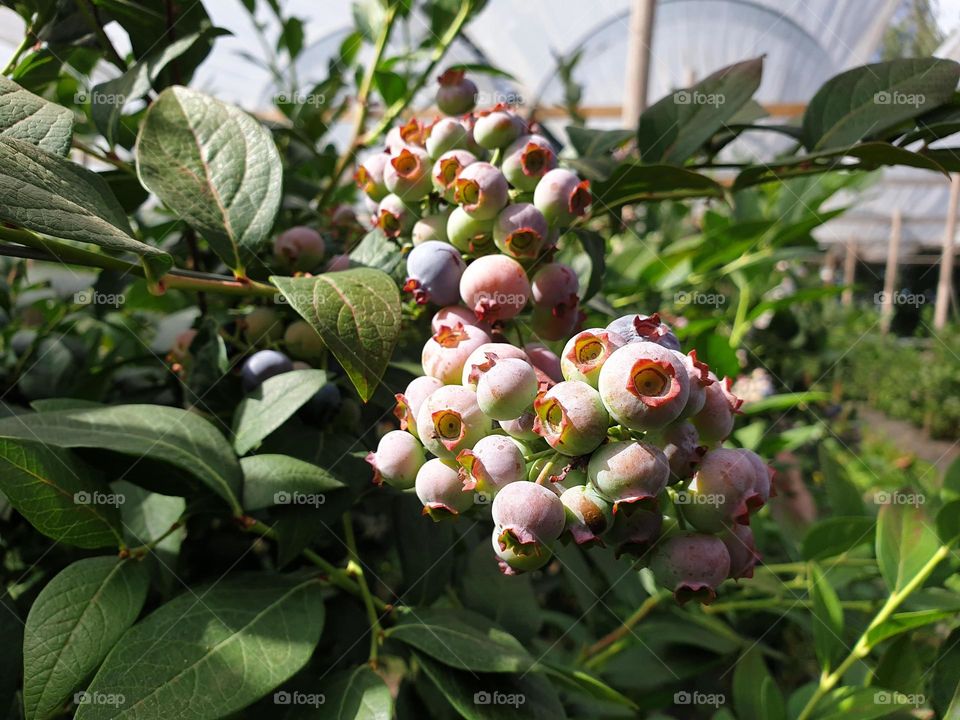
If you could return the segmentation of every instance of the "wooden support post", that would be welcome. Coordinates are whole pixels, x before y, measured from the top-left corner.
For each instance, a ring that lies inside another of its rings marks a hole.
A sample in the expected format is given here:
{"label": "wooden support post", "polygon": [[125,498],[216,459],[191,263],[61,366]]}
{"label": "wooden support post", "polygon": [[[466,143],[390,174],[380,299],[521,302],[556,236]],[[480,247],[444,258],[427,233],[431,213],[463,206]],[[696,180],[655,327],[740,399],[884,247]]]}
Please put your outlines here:
{"label": "wooden support post", "polygon": [[646,107],[650,72],[650,65],[656,0],[634,0],[630,18],[627,48],[625,89],[621,120],[625,128],[630,129],[635,128],[640,115]]}
{"label": "wooden support post", "polygon": [[851,240],[846,243],[846,252],[844,260],[843,273],[843,283],[845,287],[841,296],[841,301],[843,306],[851,306],[853,303],[854,293],[853,286],[855,282],[855,278],[857,259],[857,252],[856,243]]}
{"label": "wooden support post", "polygon": [[943,245],[936,299],[934,318],[934,328],[941,331],[946,325],[952,294],[952,286],[958,204],[960,200],[960,174],[952,174],[951,189]]}
{"label": "wooden support post", "polygon": [[884,287],[881,312],[881,328],[884,333],[888,332],[893,315],[893,307],[896,290],[897,268],[902,226],[902,216],[900,208],[896,208],[893,212],[884,280]]}

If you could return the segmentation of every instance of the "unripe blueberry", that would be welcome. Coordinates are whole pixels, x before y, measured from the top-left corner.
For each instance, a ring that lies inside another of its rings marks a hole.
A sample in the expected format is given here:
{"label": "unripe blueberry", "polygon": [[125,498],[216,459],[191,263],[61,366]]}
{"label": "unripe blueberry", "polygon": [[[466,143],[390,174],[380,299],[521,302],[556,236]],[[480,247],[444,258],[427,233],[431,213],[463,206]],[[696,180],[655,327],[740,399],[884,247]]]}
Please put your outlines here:
{"label": "unripe blueberry", "polygon": [[479,161],[470,164],[462,169],[455,183],[455,201],[470,215],[478,219],[494,219],[508,201],[508,183],[498,168],[488,163]]}
{"label": "unripe blueberry", "polygon": [[450,150],[464,146],[467,138],[467,129],[455,118],[448,117],[437,120],[429,129],[429,133],[425,145],[427,153],[431,159],[435,159]]}
{"label": "unripe blueberry", "polygon": [[477,161],[476,157],[468,151],[460,149],[454,149],[443,153],[435,162],[432,168],[432,183],[437,192],[449,203],[454,203],[456,194],[456,182],[464,168]]}
{"label": "unripe blueberry", "polygon": [[278,341],[283,337],[284,329],[282,319],[276,311],[265,307],[259,307],[237,320],[237,327],[242,330],[243,336],[247,343],[251,345],[265,344]]}
{"label": "unripe blueberry", "polygon": [[482,114],[477,114],[473,131],[475,141],[482,147],[491,150],[505,147],[518,138],[526,129],[526,124],[514,111],[499,107]]}
{"label": "unripe blueberry", "polygon": [[626,342],[631,343],[646,341],[655,343],[676,351],[681,350],[679,341],[669,326],[661,321],[658,313],[649,316],[640,314],[626,315],[616,319],[607,326],[608,331],[615,332],[623,337]]}
{"label": "unripe blueberry", "polygon": [[718,448],[705,453],[688,489],[678,494],[676,502],[681,508],[684,516],[693,527],[704,532],[720,532],[736,523],[749,524],[750,501],[755,502],[756,469],[749,457],[734,449]]}
{"label": "unripe blueberry", "polygon": [[628,513],[616,513],[612,529],[605,540],[615,547],[615,553],[617,557],[627,554],[643,559],[647,559],[650,552],[660,536],[663,525],[663,516],[657,503],[647,506],[637,507]]}
{"label": "unripe blueberry", "polygon": [[252,354],[245,361],[241,370],[243,388],[246,392],[250,392],[258,387],[268,378],[293,370],[292,363],[288,357],[282,353],[272,350],[262,350]]}
{"label": "unripe blueberry", "polygon": [[417,303],[422,304],[429,302],[439,305],[455,304],[458,299],[460,282],[465,266],[459,252],[449,244],[436,241],[428,241],[413,248],[407,257],[407,280],[404,286],[405,291],[412,292]]}
{"label": "unripe blueberry", "polygon": [[756,547],[754,535],[750,527],[742,525],[735,525],[719,536],[726,548],[730,557],[730,565],[729,578],[736,580],[743,578],[752,578],[756,564],[761,560],[761,556]]}
{"label": "unripe blueberry", "polygon": [[515,358],[528,361],[526,353],[521,349],[507,343],[490,343],[476,349],[469,357],[465,363],[461,380],[463,385],[475,389],[482,374],[492,368],[497,361],[508,358]]}
{"label": "unripe blueberry", "polygon": [[528,361],[512,358],[497,359],[492,368],[482,374],[477,383],[477,401],[482,411],[490,418],[501,421],[516,419],[529,409],[536,398],[539,388],[536,373]]}
{"label": "unripe blueberry", "polygon": [[588,475],[591,483],[601,495],[614,504],[614,511],[618,512],[620,508],[641,502],[654,500],[666,487],[669,477],[669,465],[662,451],[650,443],[634,440],[609,443],[598,448],[591,457],[588,464]]}
{"label": "unripe blueberry", "polygon": [[418,148],[403,148],[397,156],[392,158],[384,170],[384,182],[388,190],[404,200],[409,201],[415,201],[426,197],[432,189],[431,169],[432,165],[426,153]]}
{"label": "unripe blueberry", "polygon": [[711,372],[709,378],[715,381],[705,388],[705,403],[702,409],[691,418],[699,433],[701,441],[707,444],[715,444],[721,442],[731,435],[734,425],[734,416],[738,411],[743,402],[731,392],[732,381],[728,378],[721,382]]}
{"label": "unripe blueberry", "polygon": [[683,604],[692,599],[708,605],[716,599],[715,588],[727,578],[730,570],[730,557],[725,545],[719,537],[690,533],[681,533],[662,540],[654,551],[650,566],[659,585],[673,591],[677,603]]}
{"label": "unripe blueberry", "polygon": [[477,86],[470,80],[466,78],[464,70],[448,69],[438,77],[439,88],[436,95],[436,102],[439,109],[447,115],[462,115],[472,111],[476,103]]}
{"label": "unripe blueberry", "polygon": [[488,255],[476,259],[467,266],[460,279],[460,296],[466,306],[473,309],[478,319],[485,321],[507,320],[514,317],[522,311],[530,294],[530,285],[523,267],[514,259],[501,255]]}
{"label": "unripe blueberry", "polygon": [[561,364],[559,356],[547,347],[541,343],[529,343],[524,346],[524,350],[529,358],[532,365],[541,372],[554,383],[564,380],[561,368]]}
{"label": "unripe blueberry", "polygon": [[368,454],[365,459],[373,467],[373,481],[379,485],[385,482],[401,490],[414,487],[418,472],[425,461],[423,447],[411,434],[395,429],[385,434],[380,440],[376,451]]}
{"label": "unripe blueberry", "polygon": [[748,493],[746,500],[748,506],[751,511],[757,510],[765,504],[774,493],[772,481],[774,476],[774,470],[768,466],[761,457],[751,450],[744,448],[735,450],[748,460],[753,470],[753,480],[752,492]]}
{"label": "unripe blueberry", "polygon": [[415,481],[415,491],[423,506],[423,514],[436,521],[458,516],[472,507],[474,503],[474,494],[463,491],[457,465],[450,460],[435,458],[425,461],[417,473]]}
{"label": "unripe blueberry", "polygon": [[384,182],[384,172],[391,159],[391,154],[384,152],[372,155],[359,164],[355,176],[358,187],[372,200],[379,201],[389,192]]}
{"label": "unripe blueberry", "polygon": [[706,388],[714,382],[710,377],[709,369],[706,364],[697,360],[696,350],[692,350],[686,355],[674,350],[686,370],[689,382],[689,392],[687,402],[678,419],[687,419],[699,413],[703,408],[706,402]]}
{"label": "unripe blueberry", "polygon": [[491,420],[482,413],[476,401],[476,395],[471,389],[456,385],[446,385],[432,393],[422,404],[417,416],[417,433],[420,440],[428,450],[438,457],[453,460],[461,450],[472,448],[478,440],[487,435],[492,427]]}
{"label": "unripe blueberry", "polygon": [[308,271],[317,267],[322,260],[325,252],[325,243],[321,235],[312,228],[304,226],[294,226],[277,236],[274,242],[274,254],[284,263],[294,270]]}
{"label": "unripe blueberry", "polygon": [[406,430],[415,436],[417,435],[416,419],[420,408],[427,397],[445,384],[440,380],[429,376],[421,376],[411,381],[403,393],[397,393],[395,397],[397,403],[393,411],[395,416],[400,422],[401,430]]}
{"label": "unripe blueberry", "polygon": [[472,217],[460,206],[454,208],[448,219],[447,226],[447,236],[450,243],[463,253],[475,256],[481,256],[497,251],[493,239],[493,220],[481,220]]}
{"label": "unripe blueberry", "polygon": [[598,385],[600,369],[615,350],[625,344],[620,336],[600,328],[595,328],[579,332],[568,341],[561,354],[561,369],[566,380],[579,380],[587,383],[596,389]]}
{"label": "unripe blueberry", "polygon": [[288,353],[294,358],[301,360],[314,360],[323,356],[326,348],[320,336],[315,329],[303,320],[296,320],[287,327],[284,336],[284,343]]}
{"label": "unripe blueberry", "polygon": [[523,441],[531,441],[540,439],[540,437],[534,429],[536,415],[532,410],[528,410],[517,418],[512,420],[499,421],[499,425],[508,435],[515,439]]}
{"label": "unripe blueberry", "polygon": [[565,509],[566,522],[565,529],[578,545],[598,544],[601,538],[614,524],[613,505],[591,486],[574,485],[563,492],[560,499]]}
{"label": "unripe blueberry", "polygon": [[397,195],[392,193],[385,196],[379,203],[376,216],[376,224],[387,237],[395,238],[405,234],[410,231],[415,221],[416,215],[410,206]]}
{"label": "unripe blueberry", "polygon": [[470,310],[460,305],[451,305],[439,309],[434,315],[431,320],[431,329],[433,333],[437,332],[443,327],[454,327],[459,324],[462,325],[473,325],[481,329],[488,334],[490,334],[490,326],[477,320],[475,314]]}
{"label": "unripe blueberry", "polygon": [[538,255],[548,233],[547,223],[540,212],[532,204],[526,203],[509,204],[499,213],[493,226],[494,242],[501,251],[515,258],[534,258]]}
{"label": "unripe blueberry", "polygon": [[501,169],[510,184],[517,189],[525,191],[533,191],[543,176],[557,166],[556,154],[551,143],[545,138],[539,135],[525,135],[514,141],[505,151]]}
{"label": "unripe blueberry", "polygon": [[549,562],[552,557],[552,549],[544,543],[536,543],[534,552],[528,552],[524,554],[519,554],[511,547],[501,546],[499,538],[503,531],[501,528],[494,526],[492,538],[493,547],[498,563],[501,572],[506,575],[516,575],[540,569]]}
{"label": "unripe blueberry", "polygon": [[576,456],[588,454],[598,447],[605,437],[609,423],[609,416],[597,391],[585,383],[574,381],[564,381],[554,386],[536,399],[534,409],[537,415],[536,429],[554,449],[565,455]]}
{"label": "unripe blueberry", "polygon": [[534,192],[534,203],[551,225],[567,225],[577,218],[585,215],[592,201],[588,180],[581,181],[577,175],[566,169],[556,168],[543,175]]}
{"label": "unripe blueberry", "polygon": [[429,215],[421,218],[414,223],[411,233],[411,238],[414,245],[418,245],[431,240],[443,242],[448,242],[447,229],[447,225],[450,213],[449,211]]}
{"label": "unripe blueberry", "polygon": [[617,422],[632,430],[657,430],[677,419],[686,404],[689,391],[688,376],[682,363],[671,351],[654,343],[640,342],[625,345],[615,350],[600,369],[598,388],[605,404],[611,415]]}
{"label": "unripe blueberry", "polygon": [[416,118],[412,118],[403,125],[394,127],[386,134],[385,144],[390,155],[394,157],[400,154],[403,149],[419,148],[423,150],[426,134],[426,130],[422,122]]}
{"label": "unripe blueberry", "polygon": [[552,307],[535,303],[531,317],[531,326],[534,332],[543,340],[554,341],[563,339],[568,337],[578,329],[585,316],[579,306],[579,299],[573,295],[570,302],[561,304]]}
{"label": "unripe blueberry", "polygon": [[558,539],[565,526],[565,511],[558,495],[546,487],[530,482],[522,481],[508,484],[497,493],[491,508],[493,520],[500,531],[497,539],[501,549],[509,548],[519,555],[537,554],[544,545],[548,545]]}
{"label": "unripe blueberry", "polygon": [[689,422],[680,422],[667,426],[650,440],[655,442],[662,448],[670,466],[671,476],[671,483],[686,480],[692,477],[706,451],[705,447],[700,444],[699,437],[695,427]]}
{"label": "unripe blueberry", "polygon": [[551,308],[559,306],[576,304],[579,290],[579,282],[576,272],[570,267],[562,263],[554,262],[542,266],[533,276],[531,280],[531,290],[534,303]]}
{"label": "unripe blueberry", "polygon": [[473,448],[461,451],[456,458],[462,468],[461,475],[464,491],[478,491],[488,495],[494,495],[507,485],[524,479],[526,469],[522,453],[517,444],[510,438],[497,435],[490,435],[479,440]]}
{"label": "unripe blueberry", "polygon": [[444,325],[428,340],[423,349],[421,359],[422,368],[426,374],[437,378],[446,384],[460,384],[463,367],[470,354],[479,347],[490,342],[490,337],[481,329],[473,325],[458,324],[452,326]]}

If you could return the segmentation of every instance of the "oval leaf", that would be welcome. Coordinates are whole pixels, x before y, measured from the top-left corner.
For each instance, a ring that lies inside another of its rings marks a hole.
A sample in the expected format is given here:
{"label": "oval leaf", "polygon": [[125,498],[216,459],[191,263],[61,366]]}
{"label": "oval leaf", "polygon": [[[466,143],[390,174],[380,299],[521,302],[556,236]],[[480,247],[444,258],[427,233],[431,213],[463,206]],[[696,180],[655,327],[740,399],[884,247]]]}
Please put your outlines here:
{"label": "oval leaf", "polygon": [[[881,573],[890,591],[896,591],[902,588],[914,578],[939,549],[941,543],[931,521],[921,507],[905,504],[884,504],[879,511],[878,518],[876,544],[876,554]],[[901,491],[897,496],[906,497]]]}
{"label": "oval leaf", "polygon": [[84,704],[77,709],[76,720],[149,720],[175,717],[185,720],[202,720],[224,717],[252,703],[289,678],[307,663],[318,641],[325,621],[321,585],[318,580],[259,574],[234,577],[184,594],[165,604],[127,631],[114,646],[88,688],[89,695],[118,698],[118,704]]}
{"label": "oval leaf", "polygon": [[73,113],[69,109],[48,101],[30,92],[4,77],[0,76],[0,136],[13,138],[27,142],[51,153],[66,155],[71,145],[73,125]]}
{"label": "oval leaf", "polygon": [[393,716],[393,700],[389,689],[383,679],[368,667],[362,666],[351,670],[336,674],[324,681],[324,702],[313,711],[294,716],[321,720],[390,720]]}
{"label": "oval leaf", "polygon": [[[196,477],[225,500],[235,512],[240,510],[239,498],[242,482],[241,469],[230,445],[212,424],[195,413],[176,408],[153,405],[120,405],[107,407],[79,408],[28,414],[0,420],[0,437],[34,439],[53,446],[102,448],[123,454],[149,458],[169,463]],[[118,479],[136,480],[136,476]]]}
{"label": "oval leaf", "polygon": [[[323,494],[345,487],[342,483],[321,467],[287,455],[275,454],[264,454],[247,457],[241,460],[244,477],[243,507],[248,511],[261,509],[275,505],[298,504],[318,505],[324,503]],[[298,496],[310,496],[311,502],[297,500]]]}
{"label": "oval leaf", "polygon": [[27,142],[8,137],[0,137],[0,219],[29,230],[54,237],[89,243],[109,249],[134,253],[146,262],[155,276],[161,275],[172,266],[172,258],[164,251],[134,239],[125,213],[106,183],[99,175],[56,155],[46,152]]}
{"label": "oval leaf", "polygon": [[[110,489],[86,464],[69,452],[49,447],[39,442],[6,438],[0,438],[0,489],[10,502],[37,530],[58,541],[86,548],[93,548],[122,544],[120,515],[115,504],[100,501],[109,499]],[[9,418],[16,423],[19,417]]]}
{"label": "oval leaf", "polygon": [[834,664],[846,647],[842,638],[844,627],[843,611],[834,588],[830,585],[825,575],[816,563],[809,563],[808,583],[809,594],[812,600],[812,619],[815,651],[822,670],[827,673],[833,668]]}
{"label": "oval leaf", "polygon": [[358,268],[309,278],[270,277],[285,299],[320,335],[326,345],[344,368],[364,402],[370,399],[386,368],[398,339],[401,319],[399,290],[391,278],[381,271],[370,268]]}
{"label": "oval leaf", "polygon": [[280,200],[282,179],[282,164],[270,133],[256,120],[238,108],[196,91],[176,86],[165,89],[151,105],[144,119],[137,142],[137,171],[142,183],[202,234],[228,267],[242,274],[245,258],[258,248],[270,233]]}
{"label": "oval leaf", "polygon": [[279,427],[313,396],[327,381],[326,373],[321,370],[305,369],[288,372],[269,378],[261,384],[259,388],[243,399],[236,409],[233,422],[234,448],[238,455],[244,455],[259,444],[262,440]]}
{"label": "oval leaf", "polygon": [[24,709],[26,718],[40,720],[60,715],[65,701],[100,664],[123,633],[134,623],[145,601],[148,587],[148,575],[141,563],[109,557],[95,557],[77,561],[58,574],[43,588],[30,609],[24,632]]}
{"label": "oval leaf", "polygon": [[451,667],[478,672],[496,672],[505,673],[526,671],[532,664],[532,659],[523,646],[513,637],[477,614],[467,611],[428,610],[418,609],[416,613],[412,613],[386,632],[386,636],[407,644]]}
{"label": "oval leaf", "polygon": [[807,532],[802,545],[802,557],[808,560],[819,560],[839,555],[863,544],[873,544],[875,535],[874,530],[876,523],[873,518],[866,516],[845,516],[825,519],[813,525]]}

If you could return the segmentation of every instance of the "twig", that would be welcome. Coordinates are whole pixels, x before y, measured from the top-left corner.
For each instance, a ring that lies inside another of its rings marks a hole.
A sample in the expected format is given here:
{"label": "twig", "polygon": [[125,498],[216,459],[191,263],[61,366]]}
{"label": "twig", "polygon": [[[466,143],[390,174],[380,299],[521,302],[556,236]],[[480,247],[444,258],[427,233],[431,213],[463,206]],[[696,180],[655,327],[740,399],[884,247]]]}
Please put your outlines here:
{"label": "twig", "polygon": [[343,517],[345,540],[351,557],[346,571],[356,578],[367,612],[371,635],[369,658],[370,666],[377,667],[379,645],[382,640],[383,632],[374,603],[374,598],[367,583],[358,552],[351,512],[346,512]]}

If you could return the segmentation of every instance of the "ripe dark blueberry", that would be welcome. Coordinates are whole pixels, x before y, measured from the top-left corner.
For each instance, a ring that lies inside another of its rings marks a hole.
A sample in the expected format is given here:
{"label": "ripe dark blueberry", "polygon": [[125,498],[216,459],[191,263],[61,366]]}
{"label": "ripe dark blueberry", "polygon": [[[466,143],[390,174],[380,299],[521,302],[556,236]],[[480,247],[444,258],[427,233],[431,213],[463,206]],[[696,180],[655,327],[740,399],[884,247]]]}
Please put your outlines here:
{"label": "ripe dark blueberry", "polygon": [[241,373],[244,390],[250,392],[257,388],[268,378],[291,371],[293,367],[291,360],[283,353],[273,350],[261,350],[248,357],[243,365]]}

